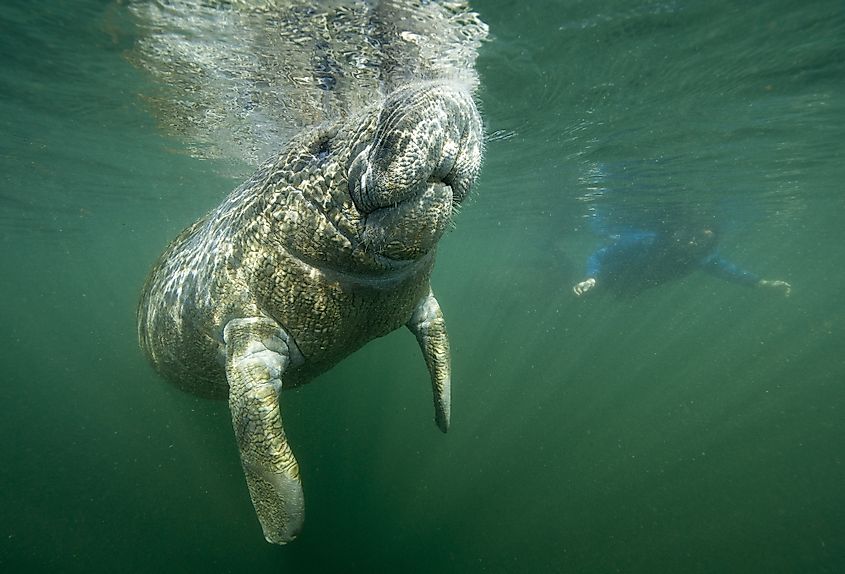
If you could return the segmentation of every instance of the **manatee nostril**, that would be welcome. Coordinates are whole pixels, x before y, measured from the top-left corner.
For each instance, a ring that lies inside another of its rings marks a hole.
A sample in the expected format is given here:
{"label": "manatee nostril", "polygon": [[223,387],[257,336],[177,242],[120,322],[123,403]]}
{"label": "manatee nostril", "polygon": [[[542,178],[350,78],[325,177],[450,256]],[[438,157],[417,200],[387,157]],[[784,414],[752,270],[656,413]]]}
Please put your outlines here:
{"label": "manatee nostril", "polygon": [[371,212],[378,207],[373,200],[370,189],[372,187],[368,182],[370,171],[370,165],[367,158],[370,148],[368,145],[353,161],[348,170],[348,191],[353,202],[357,210],[362,213],[367,213]]}

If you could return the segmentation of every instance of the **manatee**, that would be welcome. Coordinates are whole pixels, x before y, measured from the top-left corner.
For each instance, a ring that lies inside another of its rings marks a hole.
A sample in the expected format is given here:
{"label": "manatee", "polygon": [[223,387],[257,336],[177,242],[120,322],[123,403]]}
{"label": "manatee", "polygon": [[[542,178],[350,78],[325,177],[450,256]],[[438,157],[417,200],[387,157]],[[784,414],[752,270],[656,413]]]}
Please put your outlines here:
{"label": "manatee", "polygon": [[382,96],[337,117],[302,129],[219,205],[177,236],[155,264],[144,286],[138,310],[138,327],[140,346],[163,377],[193,394],[227,399],[248,490],[267,542],[282,544],[292,541],[301,530],[304,518],[304,499],[299,468],[283,424],[284,390],[306,383],[367,343],[405,325],[416,337],[431,377],[436,425],[445,433],[450,425],[450,351],[444,318],[430,283],[438,241],[452,224],[453,215],[476,181],[482,161],[483,127],[474,99],[474,86],[458,77],[422,77],[418,74],[398,81]]}

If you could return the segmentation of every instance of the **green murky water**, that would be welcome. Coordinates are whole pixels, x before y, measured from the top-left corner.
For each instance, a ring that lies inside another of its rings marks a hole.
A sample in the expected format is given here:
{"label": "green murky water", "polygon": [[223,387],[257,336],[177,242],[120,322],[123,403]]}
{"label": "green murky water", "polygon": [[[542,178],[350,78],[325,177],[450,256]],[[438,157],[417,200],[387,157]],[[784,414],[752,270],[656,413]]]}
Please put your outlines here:
{"label": "green murky water", "polygon": [[[195,399],[162,382],[146,364],[135,342],[134,307],[147,270],[169,240],[236,185],[221,165],[188,158],[180,142],[160,134],[141,97],[149,81],[124,58],[134,41],[130,19],[121,2],[4,2],[0,8],[0,374],[0,566],[4,571],[99,572],[840,572],[845,570],[845,371],[842,292],[845,112],[845,7],[838,1],[691,2],[685,1],[475,2],[492,32],[479,57],[480,98],[490,137],[484,170],[473,197],[442,244],[433,285],[449,322],[453,353],[453,425],[445,436],[433,424],[427,375],[412,335],[401,331],[375,342],[315,382],[285,396],[286,429],[299,454],[308,508],[302,538],[282,549],[264,542],[244,484],[225,403]],[[722,253],[747,270],[793,284],[790,298],[697,273],[631,298],[572,295],[587,256],[600,244],[595,221],[633,221],[666,208],[719,221]]]}

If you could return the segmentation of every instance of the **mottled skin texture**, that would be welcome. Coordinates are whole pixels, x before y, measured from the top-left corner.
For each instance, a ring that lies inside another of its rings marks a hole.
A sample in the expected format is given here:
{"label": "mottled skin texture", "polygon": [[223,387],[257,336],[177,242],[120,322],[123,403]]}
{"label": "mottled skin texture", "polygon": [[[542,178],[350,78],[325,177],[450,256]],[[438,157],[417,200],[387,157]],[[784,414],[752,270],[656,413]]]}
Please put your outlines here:
{"label": "mottled skin texture", "polygon": [[204,396],[228,397],[236,438],[250,494],[267,541],[283,544],[295,538],[303,523],[304,507],[298,466],[284,434],[280,390],[305,383],[366,343],[405,325],[416,335],[431,375],[437,426],[446,432],[450,414],[450,354],[443,317],[429,284],[437,242],[449,225],[454,206],[464,198],[478,174],[482,152],[482,125],[468,89],[446,82],[426,82],[403,87],[358,115],[302,134],[210,213],[182,233],[166,250],[147,279],[139,309],[139,342],[159,372],[182,388]]}

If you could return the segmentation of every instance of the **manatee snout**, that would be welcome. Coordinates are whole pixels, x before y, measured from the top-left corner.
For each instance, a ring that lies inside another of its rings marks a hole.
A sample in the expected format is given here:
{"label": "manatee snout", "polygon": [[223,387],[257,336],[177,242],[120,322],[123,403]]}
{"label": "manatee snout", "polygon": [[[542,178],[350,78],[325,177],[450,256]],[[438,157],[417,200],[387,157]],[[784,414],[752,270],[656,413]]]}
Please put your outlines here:
{"label": "manatee snout", "polygon": [[441,83],[431,84],[424,83],[406,87],[397,91],[388,98],[380,112],[374,137],[351,162],[348,172],[349,193],[357,209],[364,215],[376,210],[396,206],[405,201],[413,201],[426,193],[432,185],[443,184],[451,188],[451,202],[460,203],[473,185],[479,171],[482,153],[482,125],[476,108],[468,92],[460,87]]}

